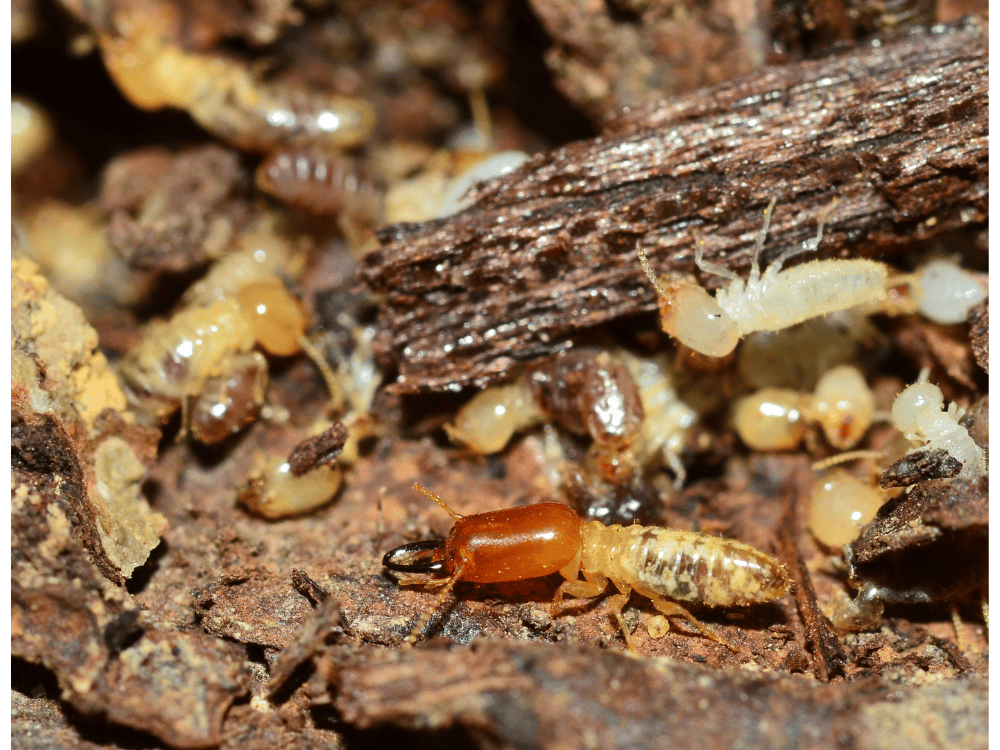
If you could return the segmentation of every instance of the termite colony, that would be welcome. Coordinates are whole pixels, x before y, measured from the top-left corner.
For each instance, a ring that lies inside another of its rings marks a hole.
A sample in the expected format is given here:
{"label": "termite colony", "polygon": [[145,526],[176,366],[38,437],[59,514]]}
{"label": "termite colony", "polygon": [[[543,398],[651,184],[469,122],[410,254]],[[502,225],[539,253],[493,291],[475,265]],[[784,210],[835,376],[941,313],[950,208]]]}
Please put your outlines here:
{"label": "termite colony", "polygon": [[[953,258],[934,257],[906,275],[874,260],[810,261],[782,270],[785,260],[818,249],[835,203],[821,212],[815,237],[783,253],[762,273],[758,263],[776,203],[772,198],[753,246],[750,275],[747,280],[704,260],[704,242],[696,241],[695,263],[701,271],[730,280],[713,298],[691,277],[656,278],[640,243],[639,262],[659,296],[662,329],[686,349],[721,364],[696,379],[729,389],[730,424],[747,449],[765,452],[793,451],[803,444],[817,459],[806,524],[822,548],[833,554],[853,541],[886,503],[899,495],[891,464],[908,466],[930,452],[938,462],[913,481],[952,477],[973,481],[987,474],[986,453],[960,422],[965,410],[953,403],[946,408],[940,388],[928,382],[926,373],[891,399],[868,384],[887,354],[890,340],[868,320],[872,314],[919,314],[942,326],[964,322],[971,308],[985,298],[985,286]],[[509,449],[513,437],[525,434],[537,444],[554,495],[568,499],[585,515],[605,521],[645,522],[623,508],[608,507],[607,498],[634,500],[636,485],[669,491],[657,471],[666,467],[673,476],[674,492],[686,483],[685,444],[689,430],[719,407],[719,400],[703,401],[674,361],[666,354],[639,355],[626,349],[580,347],[526,367],[511,382],[476,393],[445,428],[452,441],[475,454],[494,455]],[[568,579],[556,593],[595,596],[612,580],[620,590],[609,605],[630,648],[634,646],[620,614],[632,588],[648,595],[663,614],[686,614],[664,605],[667,583],[651,593],[635,583],[641,566],[623,557],[612,576],[593,558],[582,566],[586,581],[576,581],[579,560],[562,567],[570,558],[553,544],[551,566],[518,570],[512,544],[533,525],[527,509],[503,531],[480,541],[478,523],[501,525],[490,513],[464,519],[428,492],[457,522],[445,541],[406,544],[385,555],[385,566],[399,572],[444,574],[432,584],[445,590],[407,638],[412,642],[455,583],[518,580],[558,570]],[[676,544],[677,559],[697,555],[701,543],[694,532],[621,528],[613,533],[595,519],[592,533],[602,538],[631,532],[648,560],[660,555],[658,544]],[[842,630],[873,627],[881,610],[877,589],[853,578],[851,584],[862,589],[857,601],[831,617]],[[726,605],[736,601],[741,583],[725,596],[700,593],[702,603]],[[481,546],[495,545],[490,562],[471,560]],[[865,448],[872,426],[882,426],[879,447]],[[742,339],[733,374],[726,363]],[[861,461],[854,472],[834,466],[850,461]],[[564,450],[568,442],[582,441],[586,450]],[[652,489],[653,504],[662,504],[664,495]],[[889,601],[912,602],[927,600],[897,596]],[[538,518],[555,511],[536,505]],[[785,582],[774,589],[776,597],[788,588]]]}
{"label": "termite colony", "polygon": [[[869,579],[849,547],[890,503],[931,481],[975,482],[988,473],[984,404],[969,405],[915,367],[890,395],[879,371],[893,345],[870,316],[920,315],[938,326],[962,325],[987,293],[981,279],[953,257],[934,257],[905,274],[875,260],[810,260],[837,219],[836,203],[818,210],[815,234],[762,268],[761,257],[779,201],[772,197],[754,234],[747,277],[706,259],[707,238],[692,236],[692,275],[656,276],[655,239],[647,235],[634,246],[635,261],[657,294],[661,331],[625,337],[600,332],[546,359],[530,362],[413,433],[462,466],[505,467],[530,455],[542,480],[532,487],[549,502],[462,516],[426,491],[456,521],[445,539],[404,542],[381,558],[387,569],[416,576],[399,581],[441,589],[404,628],[413,644],[459,583],[510,583],[560,573],[552,614],[584,609],[563,600],[597,598],[614,586],[606,606],[629,649],[644,647],[627,621],[626,603],[635,590],[663,617],[679,617],[704,637],[737,651],[736,646],[678,604],[727,608],[777,601],[791,591],[790,562],[772,546],[700,532],[702,528],[742,538],[739,523],[698,503],[721,486],[718,467],[762,485],[747,467],[758,452],[783,459],[798,451],[813,459],[815,481],[803,514],[806,527],[839,574],[861,591],[831,617],[840,629],[876,628],[884,603],[935,600],[919,587],[903,591]],[[492,135],[483,92],[490,76],[483,72],[461,88],[475,117],[470,130],[445,111],[431,138],[406,140],[379,119],[388,108],[350,93],[358,86],[313,86],[282,74],[279,63],[207,51],[173,4],[151,2],[148,13],[120,13],[93,28],[93,43],[117,86],[141,110],[180,109],[215,137],[244,152],[257,193],[204,232],[198,259],[179,269],[146,269],[110,241],[102,206],[44,202],[27,207],[15,226],[27,247],[69,296],[101,295],[135,311],[150,288],[173,287],[122,349],[116,366],[136,420],[157,427],[179,421],[177,450],[215,456],[253,443],[250,436],[289,424],[294,418],[273,394],[275,382],[291,392],[309,377],[324,386],[323,400],[284,450],[257,451],[253,467],[232,493],[244,511],[270,520],[309,514],[326,504],[342,487],[366,440],[393,433],[372,415],[384,375],[375,360],[376,325],[366,313],[379,304],[344,280],[334,295],[311,277],[330,273],[326,251],[334,245],[352,260],[373,245],[373,229],[390,224],[444,219],[470,208],[475,185],[522,168],[528,154]],[[16,100],[12,168],[18,172],[51,147],[54,130],[39,107]],[[148,223],[166,222],[163,196],[151,191],[133,212]],[[656,616],[646,622],[650,638],[661,638],[670,626]],[[392,50],[377,54],[385,78],[395,75]],[[701,285],[711,276],[727,282],[714,295]],[[408,528],[402,538],[414,539],[427,529]],[[295,368],[305,354],[318,368]]]}

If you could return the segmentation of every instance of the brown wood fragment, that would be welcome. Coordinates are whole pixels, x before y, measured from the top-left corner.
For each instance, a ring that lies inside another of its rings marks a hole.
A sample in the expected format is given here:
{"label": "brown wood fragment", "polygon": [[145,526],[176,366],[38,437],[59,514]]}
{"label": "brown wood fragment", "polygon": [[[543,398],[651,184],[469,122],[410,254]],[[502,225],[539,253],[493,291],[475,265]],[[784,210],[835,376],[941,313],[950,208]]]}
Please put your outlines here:
{"label": "brown wood fragment", "polygon": [[[624,113],[603,136],[537,155],[518,171],[474,189],[477,206],[448,219],[386,228],[379,234],[383,247],[365,258],[361,274],[373,290],[386,295],[375,348],[383,362],[398,365],[397,390],[406,393],[484,386],[508,377],[517,364],[558,352],[586,329],[657,308],[655,295],[636,260],[635,246],[642,243],[656,272],[694,272],[692,237],[707,239],[706,259],[745,275],[765,204],[776,194],[779,199],[763,262],[815,234],[818,215],[835,197],[839,199],[817,257],[868,257],[901,252],[920,240],[987,220],[988,164],[986,105],[987,53],[984,25],[973,20],[914,33],[897,42],[855,48],[830,58],[773,68],[654,107]],[[724,283],[721,278],[702,275],[699,280],[710,290]]]}
{"label": "brown wood fragment", "polygon": [[888,468],[879,478],[880,486],[884,489],[909,486],[926,480],[949,478],[957,475],[962,469],[962,462],[949,454],[945,449],[924,449],[911,453],[907,453]]}
{"label": "brown wood fragment", "polygon": [[[346,658],[339,671],[335,704],[345,721],[361,729],[388,724],[425,731],[459,726],[472,732],[480,747],[555,748],[598,747],[607,749],[645,747],[751,748],[829,748],[832,742],[842,747],[921,750],[925,748],[986,746],[987,680],[982,677],[930,684],[918,690],[878,679],[823,685],[786,675],[722,672],[666,660],[641,660],[619,653],[578,646],[554,648],[546,644],[480,640],[463,649],[430,646],[407,651],[365,650]],[[949,701],[963,701],[962,713],[949,708]],[[904,733],[900,731],[899,715],[907,716]]]}
{"label": "brown wood fragment", "polygon": [[949,600],[980,588],[987,581],[988,503],[986,478],[973,482],[959,479],[926,481],[916,486],[898,502],[886,505],[846,549],[852,582],[872,588],[880,599],[887,602],[916,603]]}
{"label": "brown wood fragment", "polygon": [[985,372],[989,373],[989,300],[987,299],[974,308],[969,314],[971,348],[976,362]]}
{"label": "brown wood fragment", "polygon": [[322,466],[335,466],[337,456],[341,453],[348,436],[348,430],[342,422],[337,422],[321,434],[303,441],[293,451],[288,459],[292,475],[298,477],[303,475]]}

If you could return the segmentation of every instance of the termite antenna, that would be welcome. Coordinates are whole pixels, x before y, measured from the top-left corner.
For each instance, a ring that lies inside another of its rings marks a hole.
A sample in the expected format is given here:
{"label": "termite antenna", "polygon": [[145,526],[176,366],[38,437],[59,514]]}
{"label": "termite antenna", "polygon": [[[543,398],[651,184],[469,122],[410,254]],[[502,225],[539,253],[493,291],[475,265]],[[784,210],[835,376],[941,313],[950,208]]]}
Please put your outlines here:
{"label": "termite antenna", "polygon": [[475,132],[482,150],[491,151],[495,149],[494,128],[487,98],[482,88],[476,88],[467,93]]}
{"label": "termite antenna", "polygon": [[[431,607],[422,615],[403,642],[406,647],[412,647],[416,642],[417,637],[433,616],[441,607],[442,603],[449,595],[452,589],[464,570],[464,564],[460,563],[450,578],[443,582],[443,588]],[[418,485],[415,485],[428,495],[432,495]]]}
{"label": "termite antenna", "polygon": [[755,242],[752,254],[751,272],[750,273],[751,278],[758,278],[760,274],[759,259],[761,253],[769,231],[772,215],[778,199],[778,195],[774,195],[771,199],[764,213],[764,224]]}
{"label": "termite antenna", "polygon": [[836,465],[859,459],[870,458],[879,458],[884,455],[884,451],[878,450],[856,450],[841,453],[813,463],[811,468],[815,471],[821,471]]}
{"label": "termite antenna", "polygon": [[640,265],[644,271],[659,297],[664,298],[668,297],[665,289],[660,284],[650,266],[646,255],[641,246],[641,242],[637,242],[636,249]]}
{"label": "termite antenna", "polygon": [[803,242],[799,247],[793,247],[788,249],[779,256],[772,264],[776,270],[780,270],[784,262],[796,255],[808,252],[813,252],[817,250],[823,238],[826,223],[830,215],[840,201],[839,197],[834,197],[831,201],[820,213],[818,217],[817,234],[812,238]]}
{"label": "termite antenna", "polygon": [[339,413],[343,408],[343,391],[335,374],[322,354],[305,335],[301,334],[297,337],[297,342],[302,349],[313,362],[319,371],[325,383],[329,393],[333,410]]}
{"label": "termite antenna", "polygon": [[440,496],[428,490],[418,483],[415,482],[412,488],[419,491],[431,499],[441,507],[457,521],[462,519],[463,516],[454,511]]}
{"label": "termite antenna", "polygon": [[188,396],[184,396],[181,401],[181,409],[180,428],[175,438],[175,444],[179,444],[187,436],[189,431],[190,415],[190,405]]}

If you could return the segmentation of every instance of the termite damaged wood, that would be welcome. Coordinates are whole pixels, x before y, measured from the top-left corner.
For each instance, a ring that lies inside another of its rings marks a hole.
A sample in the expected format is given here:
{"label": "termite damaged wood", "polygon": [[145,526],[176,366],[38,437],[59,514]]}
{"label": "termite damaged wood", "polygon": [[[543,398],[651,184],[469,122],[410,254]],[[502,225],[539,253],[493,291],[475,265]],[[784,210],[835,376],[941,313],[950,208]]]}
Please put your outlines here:
{"label": "termite damaged wood", "polygon": [[[985,25],[975,19],[915,31],[899,41],[859,46],[828,58],[772,68],[656,106],[623,113],[602,136],[536,155],[516,172],[473,189],[476,206],[445,220],[392,226],[379,232],[382,247],[365,258],[361,275],[374,291],[385,294],[375,349],[383,362],[399,367],[395,389],[403,393],[481,387],[503,379],[517,362],[533,360],[563,348],[581,330],[656,309],[656,297],[634,255],[640,240],[656,273],[694,273],[695,236],[706,239],[705,260],[745,276],[763,208],[775,194],[780,198],[762,263],[767,266],[784,248],[806,241],[833,197],[841,199],[816,258],[889,256],[943,233],[986,222],[988,193],[987,56]],[[711,290],[722,280],[706,275],[700,280]]]}

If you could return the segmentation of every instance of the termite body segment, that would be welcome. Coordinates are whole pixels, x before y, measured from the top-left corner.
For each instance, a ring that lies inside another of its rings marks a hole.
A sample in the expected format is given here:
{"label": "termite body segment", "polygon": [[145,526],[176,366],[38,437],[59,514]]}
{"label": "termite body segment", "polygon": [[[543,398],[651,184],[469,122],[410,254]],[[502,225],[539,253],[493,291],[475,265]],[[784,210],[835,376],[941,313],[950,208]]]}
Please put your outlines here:
{"label": "termite body segment", "polygon": [[[589,598],[601,595],[612,582],[618,590],[609,604],[630,649],[634,646],[620,613],[633,590],[647,597],[663,615],[684,617],[708,637],[729,646],[672,599],[716,606],[742,605],[773,600],[788,591],[791,582],[781,563],[750,545],[705,534],[637,525],[625,527],[580,519],[568,506],[551,503],[466,516],[457,515],[438,497],[415,485],[451,513],[457,522],[443,542],[419,542],[398,547],[384,555],[383,564],[392,571],[424,573],[443,573],[448,577],[433,584],[444,587],[434,607],[421,619],[406,640],[411,644],[456,582],[500,583],[539,577],[558,571],[566,579],[555,594],[554,607],[559,609],[565,596]],[[399,563],[400,556],[416,552],[430,553],[430,559],[415,563]]]}
{"label": "termite body segment", "polygon": [[759,259],[776,200],[772,200],[765,212],[765,224],[754,245],[750,274],[745,281],[729,270],[704,260],[704,241],[698,240],[695,261],[702,271],[729,279],[729,285],[717,291],[714,298],[692,279],[657,279],[640,244],[636,248],[640,263],[657,292],[663,330],[690,348],[706,356],[723,357],[732,352],[742,337],[754,332],[781,330],[814,317],[863,305],[880,303],[887,297],[888,269],[883,263],[867,260],[827,260],[813,261],[782,271],[783,263],[796,254],[815,251],[821,241],[827,210],[821,215],[817,236],[785,251],[761,274]]}

